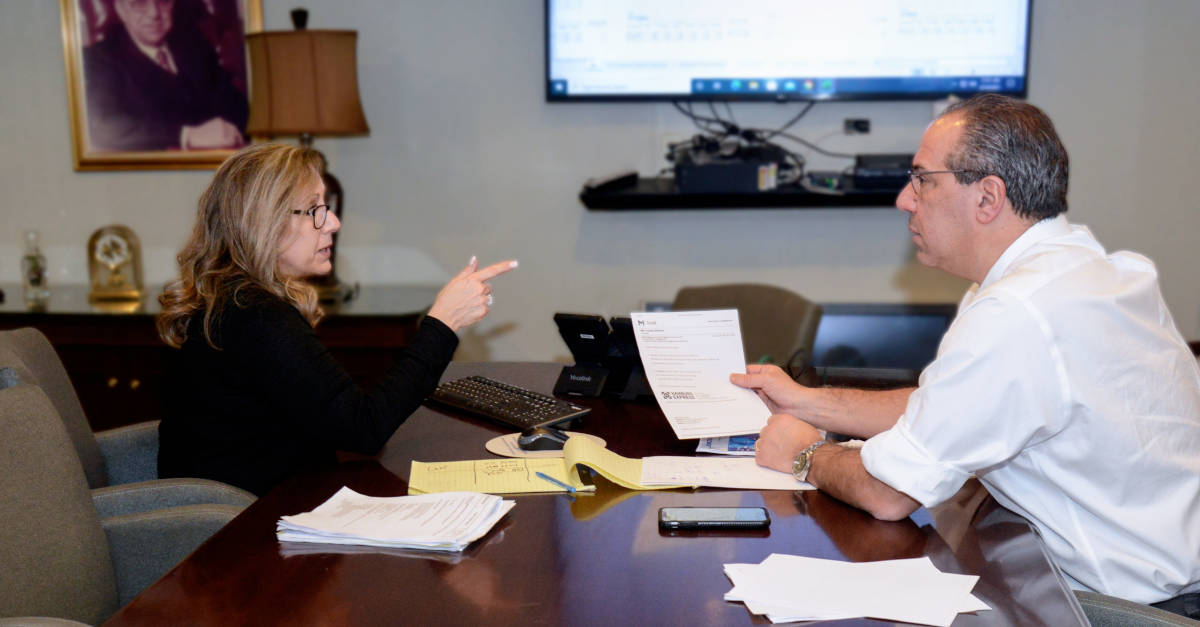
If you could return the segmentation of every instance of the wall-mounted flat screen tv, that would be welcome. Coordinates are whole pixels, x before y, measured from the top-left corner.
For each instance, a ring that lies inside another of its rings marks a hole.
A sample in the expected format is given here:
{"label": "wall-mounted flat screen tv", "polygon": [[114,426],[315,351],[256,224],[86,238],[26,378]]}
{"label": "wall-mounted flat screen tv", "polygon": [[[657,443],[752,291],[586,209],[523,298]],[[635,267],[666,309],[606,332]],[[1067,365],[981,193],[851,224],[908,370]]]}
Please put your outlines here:
{"label": "wall-mounted flat screen tv", "polygon": [[1027,88],[1031,0],[758,0],[751,2],[724,0],[545,0],[546,99],[552,101],[637,100],[781,101],[792,100],[931,100],[990,91],[1024,97]]}

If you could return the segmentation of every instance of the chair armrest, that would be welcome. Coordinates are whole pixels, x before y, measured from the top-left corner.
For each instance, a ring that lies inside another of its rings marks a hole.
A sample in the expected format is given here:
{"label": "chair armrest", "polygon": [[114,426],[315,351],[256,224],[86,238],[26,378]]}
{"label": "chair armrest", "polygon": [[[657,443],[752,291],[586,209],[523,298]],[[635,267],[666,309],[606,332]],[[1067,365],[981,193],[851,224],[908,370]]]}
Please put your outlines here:
{"label": "chair armrest", "polygon": [[235,505],[191,505],[101,519],[101,524],[106,534],[116,579],[119,605],[123,606],[181,561],[243,510]]}
{"label": "chair armrest", "polygon": [[85,623],[63,618],[51,617],[4,617],[0,619],[0,627],[92,627]]}
{"label": "chair armrest", "polygon": [[177,506],[210,504],[231,506],[242,509],[254,502],[257,498],[251,493],[223,483],[205,479],[182,478],[178,479],[163,479],[105,487],[92,490],[92,499],[100,518],[148,512]]}
{"label": "chair armrest", "polygon": [[109,485],[113,485],[158,479],[157,462],[159,445],[158,434],[159,421],[149,421],[94,433],[105,466]]}
{"label": "chair armrest", "polygon": [[70,619],[57,619],[53,616],[14,616],[0,619],[0,627],[92,627],[85,622],[74,621]]}
{"label": "chair armrest", "polygon": [[1200,622],[1161,609],[1115,597],[1086,591],[1074,590],[1076,595],[1090,623],[1096,627],[1122,627],[1130,625],[1156,625],[1164,627],[1196,627]]}

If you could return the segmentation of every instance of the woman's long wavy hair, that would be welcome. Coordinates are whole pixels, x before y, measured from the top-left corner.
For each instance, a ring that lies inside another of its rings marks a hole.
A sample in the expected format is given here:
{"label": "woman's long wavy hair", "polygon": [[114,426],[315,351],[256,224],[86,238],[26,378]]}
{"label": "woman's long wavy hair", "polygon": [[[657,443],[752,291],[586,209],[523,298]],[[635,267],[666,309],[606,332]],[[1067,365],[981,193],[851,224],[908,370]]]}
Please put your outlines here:
{"label": "woman's long wavy hair", "polygon": [[310,324],[315,325],[322,315],[315,290],[302,280],[282,276],[278,267],[278,258],[294,209],[319,177],[324,165],[321,154],[312,149],[282,144],[255,144],[240,150],[224,162],[199,200],[197,218],[189,239],[177,257],[180,269],[180,277],[167,285],[159,299],[162,310],[156,321],[159,336],[170,346],[178,348],[187,340],[188,327],[194,316],[203,311],[203,333],[208,345],[219,348],[213,340],[214,314],[219,314],[231,299],[237,305],[239,293],[247,287],[258,287],[278,296],[296,307]]}

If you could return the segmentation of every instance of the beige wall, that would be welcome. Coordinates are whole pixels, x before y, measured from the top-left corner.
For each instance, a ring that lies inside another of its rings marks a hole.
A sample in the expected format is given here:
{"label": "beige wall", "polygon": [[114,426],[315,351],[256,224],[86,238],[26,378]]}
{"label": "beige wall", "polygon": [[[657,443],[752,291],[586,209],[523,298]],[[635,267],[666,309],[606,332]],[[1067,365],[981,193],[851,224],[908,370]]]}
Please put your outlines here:
{"label": "beige wall", "polygon": [[[625,313],[646,300],[669,300],[680,285],[731,281],[778,283],[820,301],[956,301],[965,285],[915,265],[901,214],[893,209],[586,212],[576,198],[584,179],[631,167],[647,175],[663,166],[663,141],[694,132],[667,104],[549,105],[542,98],[542,3],[536,0],[423,2],[313,0],[310,27],[357,29],[362,97],[372,132],[368,137],[317,140],[347,189],[347,220],[340,242],[341,274],[361,282],[440,282],[474,254],[487,261],[513,256],[523,263],[517,272],[496,281],[497,304],[491,317],[468,335],[460,358],[550,360],[567,355],[550,319],[554,311]],[[1200,69],[1200,4],[1189,0],[1041,0],[1035,3],[1030,99],[1055,118],[1073,158],[1070,217],[1091,227],[1108,247],[1140,250],[1158,262],[1165,296],[1185,337],[1200,338],[1200,294],[1195,277],[1200,205],[1190,191],[1200,165]],[[211,172],[76,172],[72,171],[58,3],[51,0],[0,0],[0,189],[0,282],[17,282],[22,230],[39,229],[57,283],[85,282],[84,243],[94,228],[117,221],[133,227],[144,243],[149,281],[160,284],[172,275],[172,256],[188,231],[196,198]],[[834,150],[857,152],[914,151],[932,108],[926,103],[818,104],[797,132]],[[760,104],[734,106],[739,122],[775,126],[795,113],[797,105]],[[267,29],[289,28],[287,3],[264,0]],[[846,116],[872,118],[873,134],[848,138],[837,131]],[[811,167],[836,170],[845,163],[812,156]]]}

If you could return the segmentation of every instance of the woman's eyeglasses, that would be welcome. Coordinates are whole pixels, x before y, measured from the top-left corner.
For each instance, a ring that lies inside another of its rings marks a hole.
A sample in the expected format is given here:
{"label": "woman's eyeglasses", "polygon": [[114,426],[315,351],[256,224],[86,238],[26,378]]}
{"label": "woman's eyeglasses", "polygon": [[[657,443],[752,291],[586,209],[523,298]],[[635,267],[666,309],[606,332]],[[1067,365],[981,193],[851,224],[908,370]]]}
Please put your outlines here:
{"label": "woman's eyeglasses", "polygon": [[326,222],[330,207],[326,204],[321,204],[306,210],[292,210],[292,214],[298,215],[302,214],[311,216],[314,229],[321,229]]}

